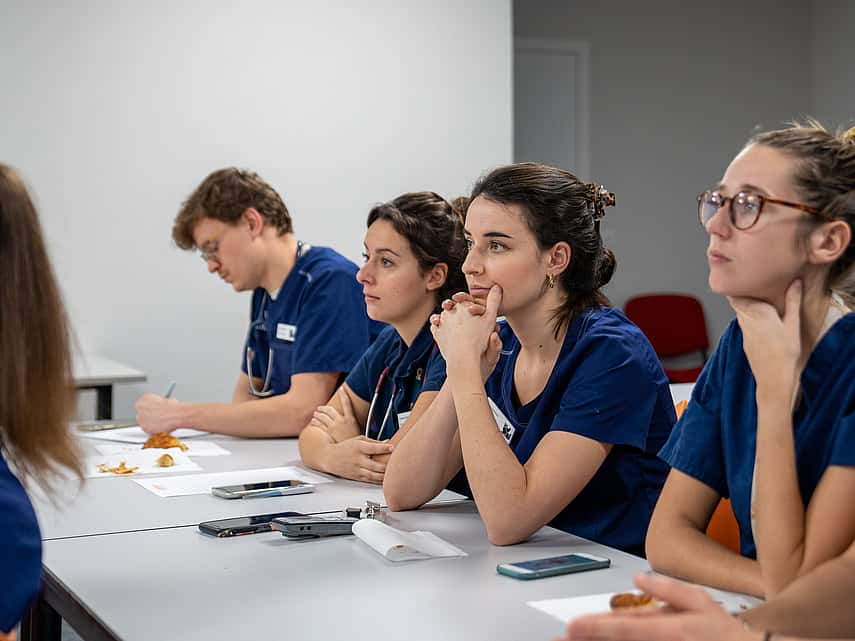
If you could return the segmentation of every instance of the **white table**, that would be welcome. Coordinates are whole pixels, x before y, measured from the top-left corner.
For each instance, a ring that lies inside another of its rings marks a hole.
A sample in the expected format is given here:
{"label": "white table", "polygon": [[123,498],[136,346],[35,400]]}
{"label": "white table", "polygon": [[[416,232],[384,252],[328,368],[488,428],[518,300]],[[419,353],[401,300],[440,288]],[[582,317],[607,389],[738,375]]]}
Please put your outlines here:
{"label": "white table", "polygon": [[90,354],[73,354],[73,376],[75,387],[79,390],[95,389],[96,393],[96,419],[112,419],[112,390],[114,384],[121,383],[144,382],[147,378],[144,372],[138,370],[104,357]]}
{"label": "white table", "polygon": [[[318,639],[445,641],[482,639],[547,641],[564,631],[561,622],[526,605],[525,601],[631,589],[631,576],[649,568],[645,560],[545,527],[523,545],[492,547],[472,502],[455,506],[392,514],[392,525],[407,530],[429,530],[468,552],[468,557],[391,563],[352,536],[294,542],[273,533],[225,539],[209,538],[190,527],[48,541],[45,545],[45,563],[48,591],[53,590],[57,609],[89,641],[171,639],[197,641],[275,638],[309,640]],[[584,552],[610,557],[612,568],[526,582],[497,575],[496,564],[569,553]]]}
{"label": "white table", "polygon": [[[195,526],[202,521],[275,512],[293,511],[315,513],[341,510],[345,507],[361,507],[368,500],[385,504],[381,486],[341,479],[316,485],[314,493],[245,500],[225,500],[208,494],[161,498],[140,486],[127,476],[88,479],[81,489],[76,482],[68,482],[57,497],[32,496],[44,540],[120,533],[163,528]],[[243,439],[212,435],[199,438],[216,442],[233,454],[226,456],[199,457],[192,459],[204,469],[202,473],[301,465],[296,439]],[[95,453],[94,445],[103,441],[81,438],[85,453]],[[163,476],[175,476],[168,470],[164,470]],[[446,500],[451,497],[447,494],[438,498]],[[139,478],[157,478],[154,474]]]}

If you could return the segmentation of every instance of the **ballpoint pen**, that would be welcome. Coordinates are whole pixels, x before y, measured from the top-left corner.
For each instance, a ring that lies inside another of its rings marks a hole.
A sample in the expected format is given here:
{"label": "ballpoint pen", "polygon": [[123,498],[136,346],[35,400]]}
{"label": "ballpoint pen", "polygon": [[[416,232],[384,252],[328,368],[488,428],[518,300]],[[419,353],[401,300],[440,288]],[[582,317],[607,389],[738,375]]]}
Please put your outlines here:
{"label": "ballpoint pen", "polygon": [[176,385],[176,381],[171,381],[166,392],[164,395],[164,399],[169,399],[171,396],[173,392]]}

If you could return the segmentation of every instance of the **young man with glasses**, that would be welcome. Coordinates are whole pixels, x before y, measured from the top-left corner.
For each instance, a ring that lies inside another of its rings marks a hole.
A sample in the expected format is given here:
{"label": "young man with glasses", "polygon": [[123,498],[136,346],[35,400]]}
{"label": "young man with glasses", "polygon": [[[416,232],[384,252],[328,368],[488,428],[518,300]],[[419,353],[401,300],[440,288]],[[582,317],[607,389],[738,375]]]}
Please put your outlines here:
{"label": "young man with glasses", "polygon": [[211,173],[191,194],[176,217],[172,234],[177,245],[186,250],[198,249],[209,270],[238,291],[253,290],[248,331],[241,360],[241,369],[231,403],[184,403],[147,393],[136,402],[137,419],[145,432],[154,433],[189,427],[211,432],[252,437],[295,436],[309,422],[316,407],[324,404],[376,335],[379,325],[368,319],[361,287],[355,278],[357,266],[330,248],[306,245],[295,237],[289,212],[277,192],[255,173],[228,167]]}

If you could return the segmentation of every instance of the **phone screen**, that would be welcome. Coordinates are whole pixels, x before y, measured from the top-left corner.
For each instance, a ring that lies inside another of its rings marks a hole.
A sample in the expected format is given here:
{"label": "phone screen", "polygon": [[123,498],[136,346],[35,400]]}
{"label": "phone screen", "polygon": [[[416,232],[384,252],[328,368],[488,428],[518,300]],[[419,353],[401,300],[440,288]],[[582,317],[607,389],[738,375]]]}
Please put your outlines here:
{"label": "phone screen", "polygon": [[258,490],[273,489],[287,487],[294,487],[306,485],[304,482],[297,480],[281,480],[275,481],[253,483],[237,485],[227,486],[220,488],[229,492],[241,492]]}
{"label": "phone screen", "polygon": [[238,517],[204,522],[199,524],[199,528],[205,532],[215,534],[231,531],[238,533],[248,531],[252,531],[258,528],[262,531],[265,529],[260,526],[269,525],[272,520],[276,518],[304,516],[297,512],[289,511],[287,512],[266,514],[243,517]]}
{"label": "phone screen", "polygon": [[587,565],[593,563],[592,559],[572,554],[560,556],[533,560],[515,563],[512,564],[513,566],[533,571],[538,571],[547,570],[560,567],[571,567],[581,565]]}

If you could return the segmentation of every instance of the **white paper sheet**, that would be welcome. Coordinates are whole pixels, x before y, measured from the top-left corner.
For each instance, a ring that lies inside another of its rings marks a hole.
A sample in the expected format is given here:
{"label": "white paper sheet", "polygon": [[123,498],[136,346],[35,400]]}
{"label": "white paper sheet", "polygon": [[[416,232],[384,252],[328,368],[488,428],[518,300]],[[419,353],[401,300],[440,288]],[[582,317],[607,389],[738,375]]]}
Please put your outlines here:
{"label": "white paper sheet", "polygon": [[[529,606],[551,615],[564,623],[568,623],[579,616],[606,613],[610,612],[610,599],[616,592],[588,595],[577,597],[526,602]],[[709,588],[705,588],[712,598],[718,602],[724,609],[733,614],[745,611],[762,603],[760,599],[746,595]],[[637,594],[637,590],[628,590]]]}
{"label": "white paper sheet", "polygon": [[182,496],[200,494],[209,494],[212,487],[289,479],[299,480],[312,484],[328,483],[332,481],[325,477],[303,469],[291,466],[191,475],[151,479],[137,479],[137,483],[146,489],[161,497]]}
{"label": "white paper sheet", "polygon": [[[111,430],[107,430],[92,432],[78,432],[79,436],[91,439],[143,444],[151,435],[145,432],[139,427],[129,427]],[[206,435],[208,433],[203,431],[187,428],[179,428],[170,433],[180,440]]]}
{"label": "white paper sheet", "polygon": [[[211,441],[192,439],[184,443],[188,449],[184,452],[187,456],[194,457],[201,457],[231,455],[230,451]],[[99,453],[108,455],[141,450],[141,445],[133,443],[114,443],[100,443],[94,446]]]}
{"label": "white paper sheet", "polygon": [[467,553],[430,532],[421,531],[405,532],[373,519],[362,519],[354,524],[352,530],[357,537],[390,561],[398,561],[439,557],[467,556]]}
{"label": "white paper sheet", "polygon": [[[197,471],[202,469],[199,465],[191,461],[187,455],[178,448],[170,449],[151,449],[113,454],[90,455],[85,458],[85,477],[90,478],[133,478],[139,475]],[[132,474],[118,474],[99,471],[98,466],[103,464],[109,467],[115,467],[123,461],[129,467],[139,466]],[[169,454],[173,459],[174,465],[166,468],[156,465],[156,460],[165,454]]]}

